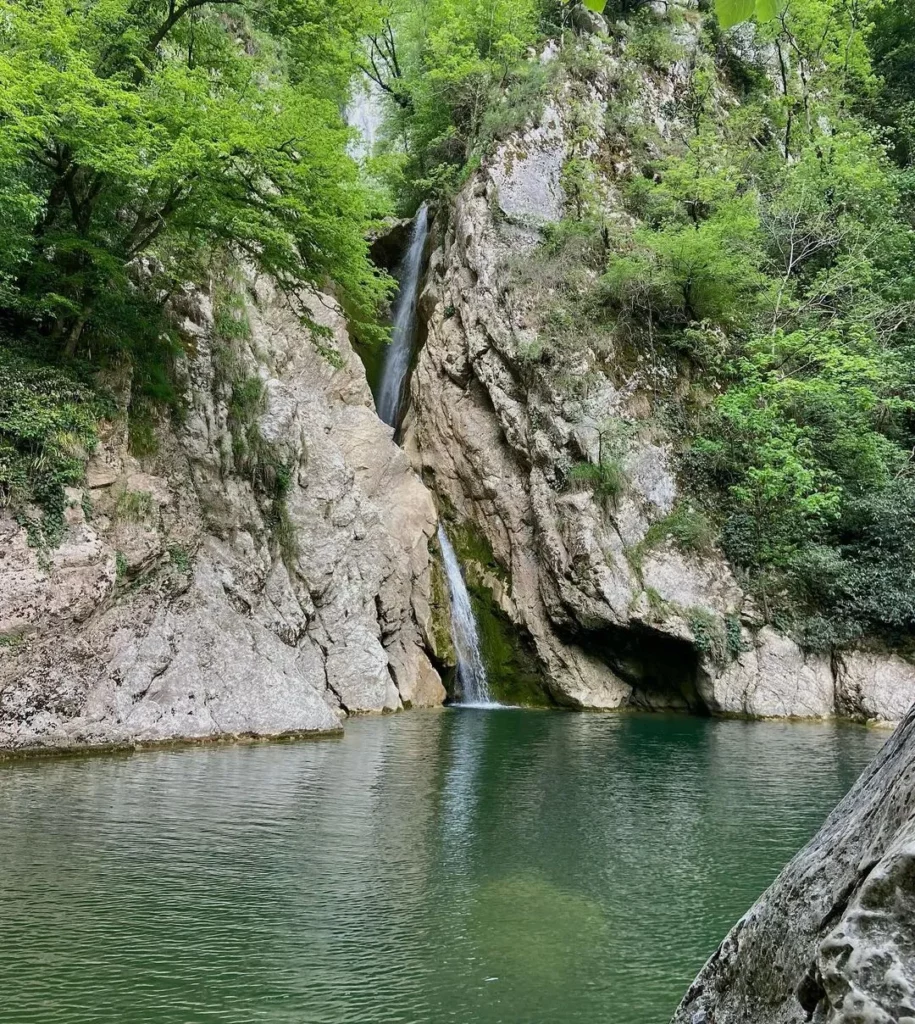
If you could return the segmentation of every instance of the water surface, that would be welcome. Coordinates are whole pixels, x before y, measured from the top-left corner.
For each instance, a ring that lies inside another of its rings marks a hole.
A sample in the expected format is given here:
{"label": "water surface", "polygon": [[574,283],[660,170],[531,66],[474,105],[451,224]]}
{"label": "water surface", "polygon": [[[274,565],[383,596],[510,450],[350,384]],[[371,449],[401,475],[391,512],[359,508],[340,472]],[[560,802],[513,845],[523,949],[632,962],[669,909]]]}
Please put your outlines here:
{"label": "water surface", "polygon": [[343,740],[197,749],[0,764],[0,1019],[6,1024],[251,1024],[572,1024],[665,1024],[679,997],[721,937],[814,831],[885,737],[853,727],[731,722],[656,716],[614,716],[515,711],[445,710],[352,721]]}

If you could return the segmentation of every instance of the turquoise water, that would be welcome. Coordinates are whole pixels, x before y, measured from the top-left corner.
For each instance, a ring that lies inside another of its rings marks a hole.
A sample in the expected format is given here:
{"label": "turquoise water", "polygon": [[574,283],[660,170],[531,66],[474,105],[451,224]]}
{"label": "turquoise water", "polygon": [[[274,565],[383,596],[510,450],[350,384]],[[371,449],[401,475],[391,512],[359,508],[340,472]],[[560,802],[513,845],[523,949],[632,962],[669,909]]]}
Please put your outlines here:
{"label": "turquoise water", "polygon": [[0,764],[0,1020],[5,1024],[247,1024],[257,1022],[300,1024],[596,1024],[664,1024],[691,979],[723,935],[817,827],[881,744],[883,735],[849,727],[733,722],[671,717],[454,709],[351,721],[345,739],[270,745],[186,748],[125,755]]}

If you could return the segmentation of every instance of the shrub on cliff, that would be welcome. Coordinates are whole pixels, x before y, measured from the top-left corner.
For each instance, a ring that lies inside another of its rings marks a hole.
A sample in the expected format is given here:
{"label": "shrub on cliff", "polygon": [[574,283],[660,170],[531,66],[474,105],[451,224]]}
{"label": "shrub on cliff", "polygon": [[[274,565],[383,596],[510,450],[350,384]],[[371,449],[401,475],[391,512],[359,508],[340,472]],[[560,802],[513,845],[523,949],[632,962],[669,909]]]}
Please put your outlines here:
{"label": "shrub on cliff", "polygon": [[29,530],[32,541],[41,545],[56,542],[62,529],[65,506],[65,488],[81,483],[87,457],[97,443],[96,421],[111,410],[110,403],[79,372],[42,365],[0,346],[0,506],[12,506]]}

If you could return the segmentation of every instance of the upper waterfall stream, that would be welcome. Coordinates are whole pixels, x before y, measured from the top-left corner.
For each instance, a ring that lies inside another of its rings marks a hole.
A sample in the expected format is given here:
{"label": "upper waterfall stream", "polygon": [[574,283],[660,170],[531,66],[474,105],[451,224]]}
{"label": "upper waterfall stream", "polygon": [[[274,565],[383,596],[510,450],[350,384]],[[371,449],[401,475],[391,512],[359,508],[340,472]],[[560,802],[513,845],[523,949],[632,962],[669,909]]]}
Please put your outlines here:
{"label": "upper waterfall stream", "polygon": [[400,287],[394,307],[392,337],[386,353],[376,401],[378,415],[387,425],[396,426],[404,390],[404,386],[410,365],[417,322],[417,303],[425,246],[428,233],[428,211],[424,204],[418,212],[411,230],[409,244],[401,264],[399,275]]}

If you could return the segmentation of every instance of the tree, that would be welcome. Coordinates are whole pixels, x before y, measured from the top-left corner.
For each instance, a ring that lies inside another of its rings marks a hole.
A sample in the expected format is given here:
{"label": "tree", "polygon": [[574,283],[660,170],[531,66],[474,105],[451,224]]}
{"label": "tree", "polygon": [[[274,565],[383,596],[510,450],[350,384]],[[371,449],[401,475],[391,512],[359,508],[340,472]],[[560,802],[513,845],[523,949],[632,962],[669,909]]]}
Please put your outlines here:
{"label": "tree", "polygon": [[[480,154],[485,141],[487,120],[516,73],[535,75],[537,68],[522,59],[526,49],[538,36],[539,0],[385,0],[375,28],[369,35],[364,70],[390,99],[386,130],[394,152],[401,154],[393,184],[405,209],[414,208],[420,200],[447,195],[459,180],[463,167]],[[517,105],[522,117],[526,109],[523,102]]]}
{"label": "tree", "polygon": [[761,23],[772,19],[776,16],[777,0],[715,0],[715,9],[721,27],[726,29],[755,17]]}
{"label": "tree", "polygon": [[[100,340],[128,332],[136,315],[130,271],[141,256],[154,255],[160,268],[157,287],[194,275],[208,251],[228,249],[291,288],[333,280],[356,319],[368,322],[384,286],[369,264],[363,234],[370,203],[346,150],[349,136],[333,97],[323,95],[335,81],[338,91],[353,67],[340,71],[341,54],[320,56],[310,80],[303,80],[289,55],[313,52],[312,32],[327,39],[326,5],[312,0],[278,0],[263,7],[218,0],[162,0],[140,5],[128,0],[73,5],[65,0],[39,0],[29,5],[0,1],[0,115],[4,128],[0,156],[3,250],[0,260],[0,295],[10,317],[35,326],[72,356],[87,331]],[[339,33],[351,36],[360,27],[354,6]]]}

